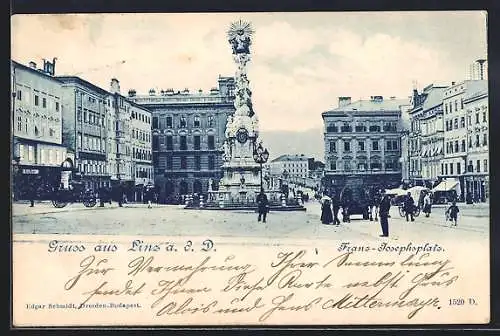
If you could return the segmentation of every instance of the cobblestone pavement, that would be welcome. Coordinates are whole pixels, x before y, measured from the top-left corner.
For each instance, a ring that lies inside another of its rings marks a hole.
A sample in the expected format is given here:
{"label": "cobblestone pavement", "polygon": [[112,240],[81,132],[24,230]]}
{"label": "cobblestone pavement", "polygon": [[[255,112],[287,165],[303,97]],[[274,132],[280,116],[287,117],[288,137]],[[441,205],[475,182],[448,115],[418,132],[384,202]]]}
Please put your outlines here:
{"label": "cobblestone pavement", "polygon": [[[307,212],[270,212],[267,223],[257,222],[257,214],[251,211],[227,211],[185,210],[178,206],[162,205],[155,205],[149,210],[145,204],[128,204],[121,208],[115,203],[103,207],[86,208],[81,204],[71,204],[64,208],[57,209],[47,202],[38,203],[32,208],[22,203],[12,204],[12,225],[13,233],[28,234],[73,234],[108,235],[181,236],[279,238],[306,239],[357,240],[374,241],[388,239],[379,237],[381,232],[379,223],[374,221],[361,220],[359,216],[353,216],[351,223],[343,223],[339,226],[322,225],[320,221],[320,204],[314,200],[306,203]],[[413,222],[407,222],[399,216],[397,207],[391,207],[390,230],[389,240],[428,240],[445,238],[454,239],[478,239],[487,241],[489,234],[489,208],[485,206],[462,206],[458,226],[453,228],[444,219],[445,206],[434,206],[431,217],[427,218],[422,214]]]}

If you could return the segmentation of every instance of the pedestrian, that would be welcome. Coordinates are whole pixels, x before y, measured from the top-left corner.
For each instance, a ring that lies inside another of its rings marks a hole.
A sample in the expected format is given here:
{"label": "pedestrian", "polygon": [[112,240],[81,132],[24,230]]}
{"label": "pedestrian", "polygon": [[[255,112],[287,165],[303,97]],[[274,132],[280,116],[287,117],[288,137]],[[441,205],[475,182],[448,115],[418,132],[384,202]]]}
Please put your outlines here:
{"label": "pedestrian", "polygon": [[429,191],[424,197],[423,202],[423,212],[425,213],[425,217],[429,217],[431,212],[431,205],[432,203],[430,193]]}
{"label": "pedestrian", "polygon": [[332,206],[333,218],[333,222],[335,225],[339,225],[340,223],[340,219],[339,221],[338,215],[340,208],[340,202],[336,194],[335,193],[332,197]]}
{"label": "pedestrian", "polygon": [[30,183],[28,186],[28,198],[30,202],[30,207],[34,207],[34,200],[36,196],[36,188],[35,183]]}
{"label": "pedestrian", "polygon": [[409,217],[413,223],[414,220],[414,216],[415,204],[413,197],[412,197],[410,192],[408,192],[406,197],[404,201],[403,208],[406,217],[406,221],[409,221]]}
{"label": "pedestrian", "polygon": [[146,190],[146,199],[148,204],[148,208],[151,208],[152,206],[152,201],[154,196],[153,195],[153,189],[150,187],[149,186]]}
{"label": "pedestrian", "polygon": [[124,196],[124,192],[122,183],[119,183],[116,188],[116,196],[118,203],[119,207],[123,207]]}
{"label": "pedestrian", "polygon": [[321,220],[322,224],[330,225],[333,221],[333,217],[331,205],[331,199],[328,197],[324,197],[322,200],[322,205],[321,209],[322,211],[321,216]]}
{"label": "pedestrian", "polygon": [[389,235],[388,217],[390,208],[391,205],[390,200],[388,195],[384,195],[382,198],[378,207],[379,209],[379,215],[382,232],[381,238],[382,237],[388,237]]}
{"label": "pedestrian", "polygon": [[268,199],[262,187],[261,190],[258,196],[257,195],[258,215],[258,220],[260,223],[261,219],[265,224],[268,210]]}
{"label": "pedestrian", "polygon": [[98,194],[100,203],[99,207],[104,207],[104,203],[106,200],[107,195],[106,194],[106,190],[104,186],[101,186],[98,191]]}
{"label": "pedestrian", "polygon": [[457,219],[459,211],[459,209],[457,205],[456,206],[456,201],[453,201],[451,206],[446,210],[446,217],[451,221],[452,221],[454,226],[457,226]]}

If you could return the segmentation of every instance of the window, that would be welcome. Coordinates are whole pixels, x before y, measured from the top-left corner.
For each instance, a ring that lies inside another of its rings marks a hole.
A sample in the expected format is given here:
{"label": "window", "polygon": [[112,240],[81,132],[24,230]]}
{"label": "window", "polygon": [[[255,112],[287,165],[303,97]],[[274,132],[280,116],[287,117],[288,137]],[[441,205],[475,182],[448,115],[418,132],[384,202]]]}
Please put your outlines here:
{"label": "window", "polygon": [[488,172],[488,161],[489,160],[485,159],[483,161],[483,172]]}
{"label": "window", "polygon": [[55,110],[58,111],[59,111],[59,102],[55,102]]}
{"label": "window", "polygon": [[487,113],[485,110],[483,113],[483,122],[485,122],[486,124],[487,120]]}
{"label": "window", "polygon": [[458,128],[458,118],[456,118],[453,120],[454,122],[453,126],[455,130],[456,129]]}
{"label": "window", "polygon": [[22,118],[23,117],[19,116],[17,118],[17,129],[20,133],[22,130]]}
{"label": "window", "polygon": [[450,175],[453,175],[454,173],[454,168],[453,163],[450,163],[449,167],[450,169]]}
{"label": "window", "polygon": [[455,112],[459,111],[458,110],[458,101],[456,100],[454,101],[455,107]]}
{"label": "window", "polygon": [[336,147],[336,141],[330,141],[330,152],[332,153],[337,152]]}
{"label": "window", "polygon": [[365,142],[363,141],[358,141],[358,147],[359,151],[365,151]]}
{"label": "window", "polygon": [[346,152],[350,152],[350,141],[345,140],[344,143],[344,151]]}
{"label": "window", "polygon": [[398,141],[396,140],[386,140],[386,150],[397,150],[398,148]]}
{"label": "window", "polygon": [[454,145],[454,152],[459,152],[459,145],[458,140],[455,140]]}
{"label": "window", "polygon": [[210,115],[207,120],[208,127],[214,127],[214,117]]}
{"label": "window", "polygon": [[349,161],[344,161],[344,171],[350,171],[351,169],[351,162]]}
{"label": "window", "polygon": [[466,151],[466,143],[465,139],[462,139],[461,142],[461,151],[464,152]]}
{"label": "window", "polygon": [[47,104],[47,101],[45,97],[43,98],[42,99],[42,107],[45,108],[46,108]]}
{"label": "window", "polygon": [[395,167],[394,162],[391,160],[387,160],[385,163],[385,169],[388,170],[393,170]]}
{"label": "window", "polygon": [[166,150],[173,150],[173,136],[171,135],[167,135],[166,138]]}
{"label": "window", "polygon": [[477,134],[476,135],[475,147],[479,147],[480,145],[480,136],[481,135]]}
{"label": "window", "polygon": [[166,119],[166,127],[167,127],[171,128],[173,124],[173,121],[172,116],[167,116]]}
{"label": "window", "polygon": [[20,90],[18,90],[16,96],[19,101],[23,100],[22,99],[22,91]]}
{"label": "window", "polygon": [[372,150],[377,151],[379,150],[379,144],[378,140],[373,140],[372,143]]}
{"label": "window", "polygon": [[384,132],[395,132],[397,127],[395,122],[385,122],[383,128]]}
{"label": "window", "polygon": [[348,123],[344,123],[344,124],[341,128],[341,132],[352,132],[352,125],[351,127]]}
{"label": "window", "polygon": [[473,138],[469,137],[468,142],[468,147],[471,148],[472,148],[472,139]]}
{"label": "window", "polygon": [[461,165],[459,161],[456,165],[457,173],[459,176],[461,173]]}
{"label": "window", "polygon": [[152,124],[152,128],[157,129],[158,127],[158,117],[153,117]]}
{"label": "window", "polygon": [[478,172],[479,174],[480,170],[480,160],[477,160],[476,163],[476,172]]}
{"label": "window", "polygon": [[379,161],[375,160],[371,162],[370,167],[372,169],[381,169],[381,163]]}
{"label": "window", "polygon": [[460,122],[460,126],[461,128],[465,128],[466,127],[465,124],[465,117],[461,117]]}
{"label": "window", "polygon": [[468,117],[468,125],[472,125],[472,119],[470,118],[472,118],[470,114]]}
{"label": "window", "polygon": [[477,112],[476,115],[476,124],[480,123],[479,122],[479,112]]}
{"label": "window", "polygon": [[448,165],[446,162],[445,167],[445,175],[448,175]]}
{"label": "window", "polygon": [[200,127],[200,118],[199,116],[195,116],[194,119],[194,127]]}
{"label": "window", "polygon": [[337,170],[336,166],[336,162],[334,161],[333,160],[330,164],[330,169],[334,171]]}
{"label": "window", "polygon": [[201,170],[201,157],[199,156],[195,156],[195,170]]}
{"label": "window", "polygon": [[185,135],[181,135],[183,136],[180,136],[180,150],[187,150],[187,137]]}
{"label": "window", "polygon": [[462,97],[460,101],[461,103],[461,109],[465,108],[464,107],[464,104],[463,99]]}
{"label": "window", "polygon": [[186,128],[187,126],[187,122],[185,116],[181,116],[180,121],[180,127],[182,128]]}
{"label": "window", "polygon": [[195,135],[194,138],[194,149],[196,150],[200,150],[200,137],[199,135]]}
{"label": "window", "polygon": [[208,169],[210,170],[214,170],[215,168],[215,157],[212,155],[211,154],[208,158]]}
{"label": "window", "polygon": [[376,125],[373,125],[369,127],[369,131],[372,132],[379,132],[381,131],[380,126]]}
{"label": "window", "polygon": [[38,106],[39,104],[39,96],[37,95],[36,94],[34,98],[35,102],[35,106]]}
{"label": "window", "polygon": [[445,174],[444,173],[444,165],[445,164],[441,163],[441,175]]}
{"label": "window", "polygon": [[34,161],[34,147],[32,146],[28,146],[28,160],[30,161]]}
{"label": "window", "polygon": [[488,135],[489,134],[485,133],[483,135],[483,146],[487,146],[488,142]]}
{"label": "window", "polygon": [[448,114],[448,105],[445,104],[444,106],[445,112],[445,114]]}
{"label": "window", "polygon": [[82,148],[82,135],[80,134],[78,134],[77,139],[77,148]]}
{"label": "window", "polygon": [[355,132],[366,132],[366,126],[362,125],[356,125],[355,128]]}
{"label": "window", "polygon": [[335,124],[331,123],[327,126],[327,132],[336,133],[338,132],[338,128]]}
{"label": "window", "polygon": [[212,150],[215,149],[215,139],[214,135],[209,135],[208,138],[208,149]]}
{"label": "window", "polygon": [[49,135],[50,137],[54,137],[55,136],[55,132],[54,129],[50,128],[49,129]]}
{"label": "window", "polygon": [[39,136],[39,130],[37,126],[34,126],[34,132],[35,136]]}

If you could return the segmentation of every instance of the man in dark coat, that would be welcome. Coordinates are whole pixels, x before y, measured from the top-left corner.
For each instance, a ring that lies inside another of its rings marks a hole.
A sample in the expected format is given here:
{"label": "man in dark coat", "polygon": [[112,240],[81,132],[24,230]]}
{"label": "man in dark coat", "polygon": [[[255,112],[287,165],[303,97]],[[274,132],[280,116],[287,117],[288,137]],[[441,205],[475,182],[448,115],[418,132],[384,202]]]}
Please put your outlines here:
{"label": "man in dark coat", "polygon": [[266,195],[263,190],[262,188],[261,191],[257,197],[258,213],[258,221],[260,222],[262,217],[262,220],[265,224],[268,208],[268,199]]}
{"label": "man in dark coat", "polygon": [[99,207],[104,207],[104,203],[106,202],[108,197],[106,188],[103,186],[101,186],[98,191],[100,204]]}
{"label": "man in dark coat", "polygon": [[119,183],[116,187],[115,193],[116,191],[116,197],[115,195],[117,202],[118,200],[119,207],[123,207],[124,189],[122,183]]}
{"label": "man in dark coat", "polygon": [[413,215],[415,208],[415,203],[413,197],[412,198],[410,191],[409,193],[408,191],[407,196],[404,201],[403,208],[405,212],[406,216],[406,221],[409,221],[409,216],[411,219],[411,221],[414,221],[414,215]]}
{"label": "man in dark coat", "polygon": [[338,213],[340,209],[340,201],[336,194],[333,194],[332,197],[332,206],[333,222],[335,225],[339,225],[340,223],[340,221],[338,217]]}
{"label": "man in dark coat", "polygon": [[388,218],[390,207],[390,202],[389,197],[388,195],[384,195],[379,205],[379,216],[382,230],[382,234],[381,237],[389,237]]}

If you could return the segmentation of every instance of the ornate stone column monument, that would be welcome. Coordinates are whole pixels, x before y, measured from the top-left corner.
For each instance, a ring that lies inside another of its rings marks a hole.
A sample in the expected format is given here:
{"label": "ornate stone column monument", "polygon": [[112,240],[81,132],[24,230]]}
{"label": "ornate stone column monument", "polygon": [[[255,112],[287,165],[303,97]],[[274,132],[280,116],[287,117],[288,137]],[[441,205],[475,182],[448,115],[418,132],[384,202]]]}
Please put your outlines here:
{"label": "ornate stone column monument", "polygon": [[219,185],[219,195],[226,205],[240,203],[246,204],[253,203],[261,188],[259,175],[261,166],[253,159],[253,152],[258,144],[258,136],[259,132],[257,116],[252,107],[251,92],[247,75],[247,64],[251,59],[250,55],[251,37],[254,32],[249,22],[245,22],[240,20],[231,24],[227,34],[228,40],[232,48],[233,58],[237,66],[235,77],[235,111],[233,116],[228,117],[223,148],[223,153],[224,162],[222,167],[223,175]]}

